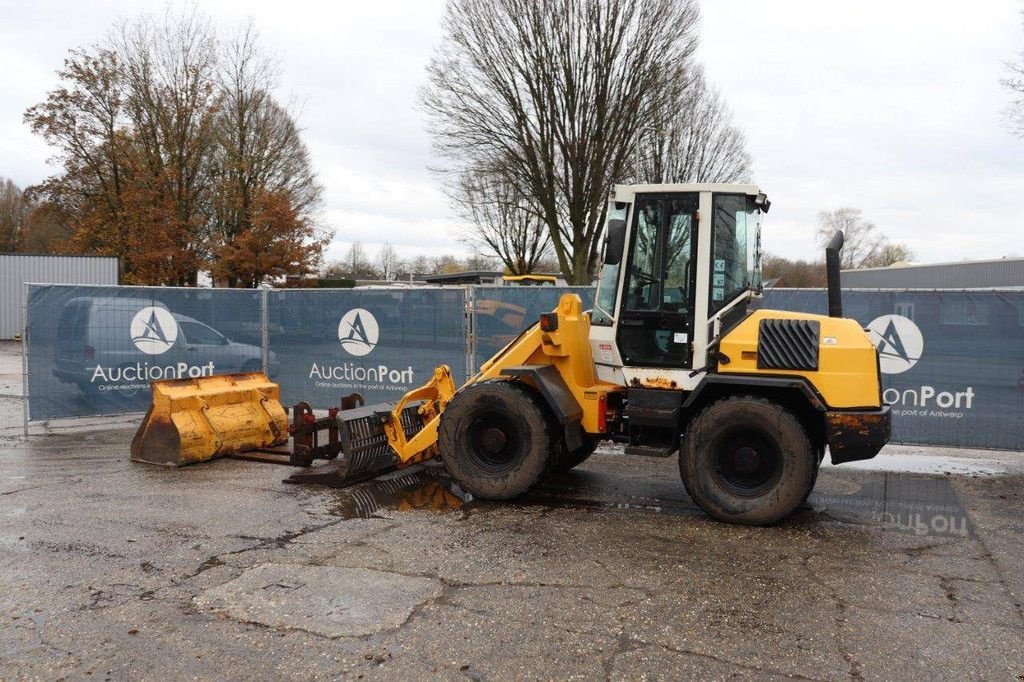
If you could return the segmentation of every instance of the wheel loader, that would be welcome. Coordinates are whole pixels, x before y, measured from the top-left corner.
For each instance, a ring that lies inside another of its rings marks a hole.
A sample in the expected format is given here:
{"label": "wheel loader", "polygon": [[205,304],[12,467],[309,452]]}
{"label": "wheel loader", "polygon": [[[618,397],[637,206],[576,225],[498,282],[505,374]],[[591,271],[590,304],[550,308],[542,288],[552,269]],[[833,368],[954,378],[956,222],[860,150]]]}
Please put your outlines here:
{"label": "wheel loader", "polygon": [[[327,417],[331,444],[319,447],[305,430],[302,453],[325,448],[337,461],[294,475],[291,480],[343,485],[436,456],[462,488],[480,499],[507,500],[523,495],[547,475],[568,471],[590,457],[601,440],[621,443],[629,456],[677,457],[682,481],[692,500],[716,520],[751,525],[773,524],[799,507],[810,494],[827,449],[834,465],[874,457],[890,437],[890,411],[883,401],[877,350],[856,320],[842,318],[839,275],[841,232],[827,246],[828,316],[750,308],[761,292],[760,223],[771,202],[755,185],[731,184],[616,185],[609,198],[601,267],[593,308],[587,312],[577,294],[564,294],[553,312],[546,313],[490,359],[460,388],[446,366],[437,367],[430,381],[392,405],[362,406],[352,401]],[[146,453],[167,445],[166,407],[151,411],[133,443],[133,458],[154,461]],[[265,442],[279,442],[287,430],[282,411],[275,408]],[[183,400],[194,398],[185,387]]]}

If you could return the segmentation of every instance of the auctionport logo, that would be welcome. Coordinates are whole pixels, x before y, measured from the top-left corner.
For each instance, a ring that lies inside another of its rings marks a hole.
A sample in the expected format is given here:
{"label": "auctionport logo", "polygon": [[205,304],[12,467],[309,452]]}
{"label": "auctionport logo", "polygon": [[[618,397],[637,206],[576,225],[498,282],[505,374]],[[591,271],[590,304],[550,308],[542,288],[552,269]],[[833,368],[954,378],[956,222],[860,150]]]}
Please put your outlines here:
{"label": "auctionport logo", "polygon": [[[900,374],[913,368],[922,357],[924,346],[923,335],[915,323],[907,317],[892,314],[878,317],[867,326],[867,330],[879,353],[880,370],[884,374]],[[918,387],[898,388],[891,386],[883,390],[882,399],[894,408],[894,415],[904,417],[931,417],[961,419],[967,410],[973,409],[976,395],[970,385],[959,390],[944,390],[931,385],[922,385]]]}
{"label": "auctionport logo", "polygon": [[338,329],[338,337],[342,348],[350,354],[356,356],[364,356],[370,353],[376,346],[379,338],[379,326],[374,316],[367,310],[360,308],[349,310],[341,319]]}
{"label": "auctionport logo", "polygon": [[876,318],[868,325],[867,330],[879,353],[881,372],[887,374],[900,374],[914,367],[922,356],[924,345],[922,333],[913,321],[903,316],[892,314]]}
{"label": "auctionport logo", "polygon": [[169,350],[175,343],[178,333],[178,326],[172,314],[167,309],[156,307],[145,307],[134,316],[130,326],[130,333],[132,341],[138,350],[149,355],[159,355]]}

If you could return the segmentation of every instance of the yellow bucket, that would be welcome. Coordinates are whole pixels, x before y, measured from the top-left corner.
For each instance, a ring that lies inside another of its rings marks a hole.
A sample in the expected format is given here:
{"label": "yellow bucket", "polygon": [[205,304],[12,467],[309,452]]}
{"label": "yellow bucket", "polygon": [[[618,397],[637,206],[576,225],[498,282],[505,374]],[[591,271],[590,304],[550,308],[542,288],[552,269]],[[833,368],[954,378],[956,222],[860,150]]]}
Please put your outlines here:
{"label": "yellow bucket", "polygon": [[152,403],[131,444],[131,460],[171,466],[181,466],[211,459],[220,456],[284,444],[288,441],[287,416],[280,402],[280,389],[263,374],[255,372],[152,382]]}

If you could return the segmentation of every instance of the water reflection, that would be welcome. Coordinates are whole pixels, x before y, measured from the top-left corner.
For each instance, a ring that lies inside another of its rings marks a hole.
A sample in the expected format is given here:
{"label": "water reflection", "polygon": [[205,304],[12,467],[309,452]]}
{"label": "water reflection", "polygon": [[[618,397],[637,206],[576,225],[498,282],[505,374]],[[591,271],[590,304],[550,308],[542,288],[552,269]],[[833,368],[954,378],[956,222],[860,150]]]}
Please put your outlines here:
{"label": "water reflection", "polygon": [[404,472],[343,490],[338,496],[339,504],[334,510],[335,514],[344,518],[370,518],[382,509],[399,511],[426,510],[445,512],[460,509],[474,498],[435,468],[431,467]]}
{"label": "water reflection", "polygon": [[920,476],[903,473],[862,471],[856,472],[833,473],[821,478],[809,501],[816,511],[841,521],[877,525],[885,529],[921,536],[945,536],[971,538],[975,536],[974,528],[953,487],[949,478]]}
{"label": "water reflection", "polygon": [[[918,536],[975,538],[975,528],[948,478],[895,472],[861,470],[839,471],[831,469],[823,471],[808,502],[812,510],[797,514],[800,523],[837,521],[865,525]],[[441,466],[414,467],[386,477],[338,491],[338,503],[334,513],[345,518],[370,518],[383,509],[396,511],[427,510],[442,512],[466,509],[473,498],[448,477]],[[632,510],[683,515],[701,514],[681,492],[679,498],[669,500],[665,495],[665,482],[655,478],[630,481],[629,497],[624,497],[619,485],[590,476],[583,486],[568,475],[546,482],[517,503],[550,507]]]}

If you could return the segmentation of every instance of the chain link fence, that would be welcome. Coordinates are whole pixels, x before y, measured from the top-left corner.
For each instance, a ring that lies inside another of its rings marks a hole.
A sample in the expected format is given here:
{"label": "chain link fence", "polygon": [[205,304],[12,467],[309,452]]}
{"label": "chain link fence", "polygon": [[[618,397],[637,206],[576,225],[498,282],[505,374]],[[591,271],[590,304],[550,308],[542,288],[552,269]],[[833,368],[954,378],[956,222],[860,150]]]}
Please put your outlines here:
{"label": "chain link fence", "polygon": [[[587,308],[593,303],[592,287],[401,287],[342,290],[250,290],[28,285],[26,296],[26,422],[58,418],[141,412],[149,405],[148,381],[263,369],[280,385],[286,405],[305,399],[318,409],[338,404],[340,396],[359,391],[367,401],[393,400],[427,380],[436,364],[447,363],[460,383],[569,290],[580,294]],[[1024,291],[845,291],[843,312],[863,324],[880,350],[885,400],[894,406],[894,441],[921,444],[1024,449]],[[772,290],[758,303],[760,307],[821,313],[827,312],[825,292],[813,290]]]}

